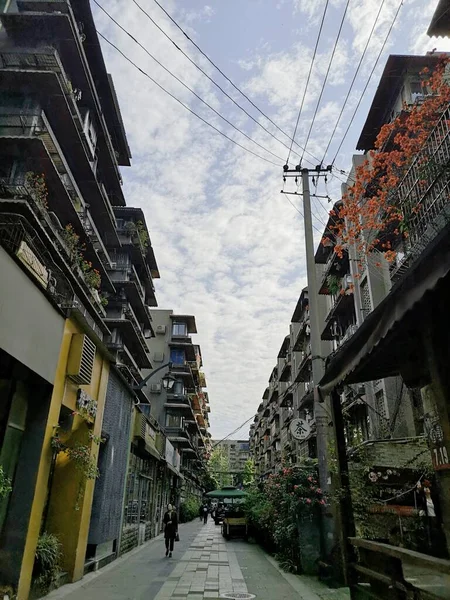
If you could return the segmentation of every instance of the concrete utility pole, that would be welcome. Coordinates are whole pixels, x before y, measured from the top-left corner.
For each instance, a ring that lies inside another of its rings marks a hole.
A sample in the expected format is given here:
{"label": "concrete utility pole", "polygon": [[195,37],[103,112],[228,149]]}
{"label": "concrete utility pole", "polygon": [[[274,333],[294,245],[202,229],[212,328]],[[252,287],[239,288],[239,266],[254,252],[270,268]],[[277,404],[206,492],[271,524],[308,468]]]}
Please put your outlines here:
{"label": "concrete utility pole", "polygon": [[300,165],[291,171],[286,164],[284,168],[284,177],[293,177],[298,178],[301,174],[304,218],[308,289],[310,324],[310,334],[312,369],[314,388],[314,411],[316,426],[318,463],[320,483],[321,487],[326,490],[329,486],[328,451],[329,430],[328,426],[329,418],[326,408],[327,399],[320,398],[317,387],[325,372],[325,358],[322,354],[321,329],[321,323],[318,299],[318,291],[314,247],[309,179],[312,174],[318,176],[322,173],[331,173],[331,165],[324,168],[319,164],[315,169],[300,168]]}
{"label": "concrete utility pole", "polygon": [[[309,305],[310,328],[311,357],[314,388],[317,387],[325,372],[324,363],[325,357],[322,356],[322,351],[320,318],[318,302],[318,294],[314,248],[309,179],[311,170],[305,168],[301,170],[302,182],[305,238]],[[328,489],[328,463],[327,459],[328,439],[328,419],[324,404],[315,390],[314,399],[314,411],[316,426],[317,448],[320,482],[322,488]],[[312,171],[319,174],[316,170]]]}

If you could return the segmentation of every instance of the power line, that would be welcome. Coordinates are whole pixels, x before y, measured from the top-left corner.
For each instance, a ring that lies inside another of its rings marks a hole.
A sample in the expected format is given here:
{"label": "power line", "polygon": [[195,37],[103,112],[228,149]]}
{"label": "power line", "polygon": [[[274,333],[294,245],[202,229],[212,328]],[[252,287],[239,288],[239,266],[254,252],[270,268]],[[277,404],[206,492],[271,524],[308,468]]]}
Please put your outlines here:
{"label": "power line", "polygon": [[229,437],[233,435],[241,429],[248,423],[252,420],[254,419],[255,415],[253,415],[243,423],[236,429],[234,430],[222,439],[214,444],[211,449],[213,449],[229,438]]}
{"label": "power line", "polygon": [[[285,142],[277,137],[253,116],[231,96],[199,65],[181,48],[176,43],[161,27],[151,16],[136,0],[132,0],[135,4],[147,17],[154,25],[175,47],[179,51],[186,57],[193,66],[197,69],[215,86],[236,106],[242,111],[257,125],[286,148],[289,148]],[[161,6],[162,9],[192,43],[198,48],[198,47],[176,23]],[[279,129],[283,133],[284,133],[269,117],[260,111],[266,119],[267,119]],[[312,165],[314,164],[310,161],[307,161]],[[295,152],[299,157],[300,153]],[[225,76],[232,84],[231,80]],[[241,92],[247,99],[249,98]],[[222,73],[220,69],[216,68]],[[212,61],[208,58],[210,62]]]}
{"label": "power line", "polygon": [[[264,117],[281,133],[291,140],[290,135],[281,128],[261,109],[252,101],[250,97],[243,92],[199,46],[190,37],[186,32],[176,21],[164,7],[157,1],[157,0],[153,0],[175,26],[179,29],[186,38],[200,53],[231,85],[238,92]],[[138,3],[137,0],[132,0],[136,5],[177,49],[219,89],[237,106],[246,114],[268,133],[287,148],[289,148],[286,144],[277,138],[251,115],[229,95],[198,65],[193,61],[189,55],[182,50],[173,40],[154,20]],[[305,149],[302,148],[298,143],[294,141],[295,145],[318,162],[320,160]],[[300,157],[300,154],[295,151],[291,150],[294,154]],[[312,165],[314,164],[308,160],[308,161]]]}
{"label": "power line", "polygon": [[[300,209],[290,200],[287,194],[283,191],[280,192],[286,197],[286,198],[293,208],[304,218],[304,216]],[[324,232],[320,230],[312,224],[312,226],[322,237],[325,232],[331,233],[330,234],[334,236],[336,235],[329,229],[329,228],[325,226]]]}
{"label": "power line", "polygon": [[151,81],[159,88],[173,99],[189,112],[205,124],[231,142],[242,149],[256,157],[270,164],[280,167],[280,165],[256,153],[242,145],[238,142],[230,137],[198,114],[181,101],[173,94],[166,89],[153,78],[148,73],[142,69],[135,63],[121,50],[112,42],[97,30],[98,35],[118,52],[135,68],[139,71]]}
{"label": "power line", "polygon": [[347,0],[345,8],[337,35],[336,39],[327,69],[320,94],[316,104],[315,110],[313,116],[307,136],[305,141],[304,148],[301,158],[300,163],[302,162],[305,150],[308,144],[317,114],[324,91],[335,54],[342,30],[345,19],[350,1],[351,0]]}
{"label": "power line", "polygon": [[380,50],[374,65],[360,97],[356,107],[353,113],[350,121],[333,159],[332,164],[333,165],[347,136],[355,117],[375,70],[378,64],[380,58],[382,54],[391,32],[394,26],[404,0],[401,0],[388,31]]}
{"label": "power line", "polygon": [[103,7],[100,4],[97,0],[93,0],[96,5],[127,35],[154,61],[172,77],[182,85],[195,96],[195,97],[229,125],[257,146],[279,160],[284,160],[256,141],[236,126],[219,112],[215,109],[191,88],[180,78],[171,71],[153,55],[148,50],[145,46],[141,43],[129,32]]}
{"label": "power line", "polygon": [[354,75],[345,99],[341,110],[333,130],[329,141],[326,148],[322,159],[322,163],[324,162],[325,158],[338,127],[346,105],[350,96],[352,90],[364,58],[371,40],[379,18],[382,9],[385,3],[385,0],[382,0],[368,39],[365,46]]}
{"label": "power line", "polygon": [[321,21],[317,38],[312,58],[308,75],[297,119],[293,135],[291,141],[289,152],[286,162],[286,164],[289,164],[289,160],[296,134],[302,111],[313,67],[322,30],[329,2],[329,0],[326,0],[325,6]]}

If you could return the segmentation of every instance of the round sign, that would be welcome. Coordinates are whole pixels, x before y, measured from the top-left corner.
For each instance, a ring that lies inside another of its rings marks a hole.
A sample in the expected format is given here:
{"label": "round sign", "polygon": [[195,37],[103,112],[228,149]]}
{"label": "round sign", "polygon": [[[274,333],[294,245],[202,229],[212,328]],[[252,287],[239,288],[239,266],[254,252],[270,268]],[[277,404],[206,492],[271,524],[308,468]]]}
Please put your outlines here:
{"label": "round sign", "polygon": [[309,422],[304,419],[296,418],[291,423],[290,427],[290,431],[295,440],[303,440],[308,437],[311,432],[311,426]]}

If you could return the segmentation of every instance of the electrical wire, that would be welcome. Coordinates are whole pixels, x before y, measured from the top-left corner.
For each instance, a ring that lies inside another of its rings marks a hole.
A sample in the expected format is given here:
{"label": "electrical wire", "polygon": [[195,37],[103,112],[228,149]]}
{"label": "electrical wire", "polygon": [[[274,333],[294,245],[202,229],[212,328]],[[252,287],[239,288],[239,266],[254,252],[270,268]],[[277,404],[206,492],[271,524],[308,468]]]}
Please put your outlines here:
{"label": "electrical wire", "polygon": [[[304,218],[304,216],[302,212],[289,198],[287,194],[283,191],[280,192],[286,197],[286,198],[293,208]],[[313,223],[312,226],[323,238],[324,233],[328,232],[328,233],[334,237],[335,235],[330,229],[325,226],[325,230],[323,231],[319,230]]]}
{"label": "electrical wire", "polygon": [[[201,48],[190,37],[186,32],[160,3],[157,0],[153,0],[169,19],[182,33],[186,38],[200,53],[231,85],[239,93],[265,118],[281,133],[291,140],[290,135],[277,125],[263,110],[258,107],[252,99],[241,90]],[[237,106],[268,133],[287,148],[289,148],[286,144],[277,138],[251,115],[221,88],[198,64],[193,61],[189,55],[182,50],[173,40],[154,20],[138,3],[137,0],[133,0],[134,4],[138,7],[176,48],[219,89]],[[302,148],[298,143],[294,141],[295,145],[312,157],[317,164],[319,159],[310,152]],[[298,152],[292,150],[293,153],[300,157]],[[306,159],[308,163],[314,166],[314,163]]]}
{"label": "electrical wire", "polygon": [[344,11],[341,21],[328,66],[322,86],[315,108],[313,116],[308,132],[304,145],[304,149],[301,157],[300,164],[302,163],[305,150],[307,147],[317,114],[322,98],[328,78],[337,47],[340,37],[347,12],[349,6],[350,0],[347,0]]}
{"label": "electrical wire", "polygon": [[154,61],[165,71],[172,77],[182,85],[206,106],[230,126],[260,148],[279,160],[283,160],[283,159],[256,141],[236,126],[213,107],[199,95],[180,78],[171,71],[153,55],[149,52],[147,48],[121,25],[97,0],[93,0],[94,2],[109,18],[112,21],[143,50]]}
{"label": "electrical wire", "polygon": [[345,99],[339,115],[323,155],[322,162],[323,163],[330,146],[334,137],[346,106],[353,88],[356,79],[360,69],[368,48],[378,21],[381,11],[385,3],[385,0],[382,0],[374,23],[370,32],[369,36],[358,64]]}
{"label": "electrical wire", "polygon": [[291,143],[289,153],[285,164],[289,164],[289,160],[299,123],[310,79],[321,35],[325,18],[329,3],[329,0],[326,0],[324,11],[322,17],[316,42],[314,50],[306,83],[295,127],[293,135],[291,139]]}
{"label": "electrical wire", "polygon": [[242,149],[256,157],[270,164],[280,167],[282,166],[256,153],[242,145],[238,142],[230,137],[205,119],[186,105],[173,94],[166,89],[145,71],[142,69],[134,62],[121,50],[103,34],[97,30],[97,34],[107,43],[115,49],[119,53],[135,68],[139,71],[151,81],[159,88],[173,99],[189,112],[205,124],[231,142]]}
{"label": "electrical wire", "polygon": [[226,436],[224,438],[212,445],[212,449],[216,448],[219,445],[224,441],[236,433],[241,429],[248,423],[255,418],[255,415],[253,415],[243,423],[241,425]]}
{"label": "electrical wire", "polygon": [[346,130],[333,159],[332,164],[333,165],[347,136],[366,91],[383,52],[386,44],[394,26],[401,8],[403,6],[404,0],[401,0],[393,19],[375,62],[368,79],[366,83],[356,106]]}
{"label": "electrical wire", "polygon": [[[181,48],[176,43],[161,27],[141,5],[135,0],[133,0],[134,4],[141,10],[154,25],[175,47],[179,51],[186,57],[193,66],[197,69],[215,86],[236,106],[243,112],[257,125],[286,148],[290,147],[282,140],[277,137],[253,116],[231,96],[198,64]],[[288,137],[288,134],[284,133],[274,122],[251,102],[245,94],[241,92],[259,111],[263,116],[271,122],[274,126]],[[198,47],[172,18],[162,6],[162,9],[184,34],[198,49]],[[231,82],[234,87],[240,91],[231,81],[231,80],[222,73],[218,67],[214,67],[219,70],[227,80]],[[293,152],[298,156],[300,157],[299,152]],[[308,160],[309,164],[313,165],[315,164]],[[198,50],[205,56],[206,56],[200,49]],[[208,57],[209,62],[215,66]],[[316,161],[319,160],[313,156]],[[94,0],[97,5],[98,3]]]}

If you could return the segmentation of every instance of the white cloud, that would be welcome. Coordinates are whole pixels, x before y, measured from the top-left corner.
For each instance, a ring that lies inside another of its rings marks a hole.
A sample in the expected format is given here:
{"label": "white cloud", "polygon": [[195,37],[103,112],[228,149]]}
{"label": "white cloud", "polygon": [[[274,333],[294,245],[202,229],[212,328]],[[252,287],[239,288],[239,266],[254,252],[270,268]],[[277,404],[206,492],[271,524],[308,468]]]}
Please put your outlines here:
{"label": "white cloud", "polygon": [[[196,315],[211,401],[213,437],[224,436],[253,414],[260,401],[299,294],[306,281],[302,219],[281,194],[281,170],[242,151],[196,119],[106,46],[105,58],[115,82],[133,156],[133,167],[123,170],[127,203],[143,207],[162,277],[156,282],[159,306]],[[228,68],[246,91],[286,132],[292,133],[311,58],[317,24],[325,1],[280,0],[270,15],[284,20],[291,15],[293,36],[280,39],[276,21],[264,30],[274,33],[261,41],[260,22],[267,18],[263,10],[248,25],[246,47],[238,56],[215,55],[214,36],[218,47],[229,47],[231,36],[212,6],[172,0],[164,5],[182,23],[201,46],[206,39],[213,58]],[[125,12],[120,0],[109,0],[108,10],[161,61],[255,140],[280,156],[283,163],[288,151],[227,101],[134,6]],[[308,148],[319,159],[328,140],[376,14],[377,4],[372,0],[350,0],[349,13]],[[172,93],[232,138],[258,153],[263,153],[202,106],[97,10],[97,26]],[[304,140],[324,77],[345,1],[337,0],[330,5],[330,14],[319,49],[297,137],[300,144]],[[392,48],[401,53],[425,48],[426,16],[417,13],[424,2],[413,2],[415,13],[409,17],[406,8],[392,36]],[[386,0],[379,27],[336,137],[343,133],[399,0]],[[361,107],[360,114],[342,151],[341,162],[349,166],[356,136],[378,80],[375,78]],[[150,1],[144,6],[181,47],[198,58],[183,36]],[[315,242],[320,239],[327,208],[314,200]],[[333,177],[326,188],[334,198],[339,192],[340,182]],[[264,125],[289,145],[289,139],[262,118]],[[257,118],[261,117],[243,98],[239,99]],[[203,60],[196,58],[211,75],[212,67]],[[301,197],[289,196],[301,211]],[[319,181],[318,194],[326,193],[323,180]],[[299,31],[299,17],[306,16]]]}

